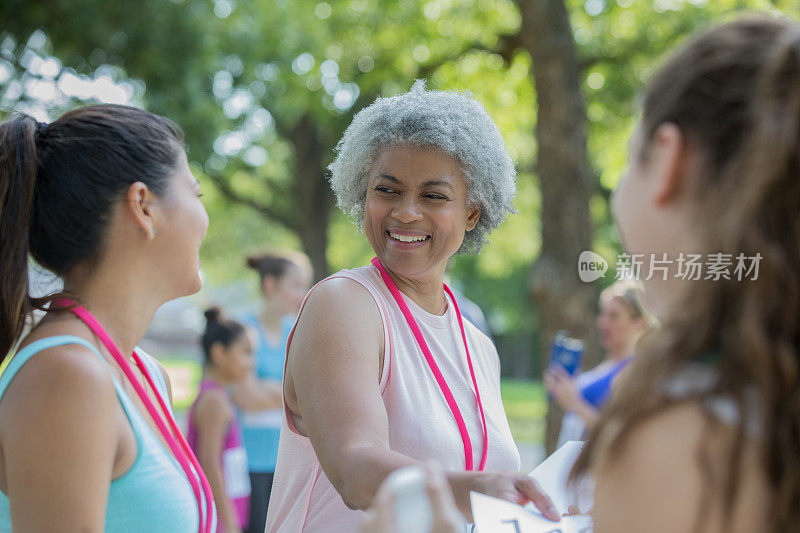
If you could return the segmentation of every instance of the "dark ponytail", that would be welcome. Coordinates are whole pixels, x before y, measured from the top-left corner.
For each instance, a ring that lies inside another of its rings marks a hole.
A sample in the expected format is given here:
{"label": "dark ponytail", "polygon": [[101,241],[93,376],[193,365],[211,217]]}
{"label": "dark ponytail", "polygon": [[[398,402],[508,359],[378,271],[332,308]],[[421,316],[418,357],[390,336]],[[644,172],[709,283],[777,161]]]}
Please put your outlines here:
{"label": "dark ponytail", "polygon": [[255,254],[248,257],[246,263],[248,267],[258,272],[262,281],[267,277],[272,277],[279,280],[288,270],[292,266],[296,263],[286,255],[276,252],[265,252],[263,253]]}
{"label": "dark ponytail", "polygon": [[0,318],[0,362],[5,357],[21,334],[24,327],[26,316],[31,312],[31,303],[28,293],[28,238],[31,222],[37,166],[37,132],[39,128],[35,120],[26,116],[17,116],[0,125]]}
{"label": "dark ponytail", "polygon": [[219,307],[210,307],[204,313],[206,318],[207,324],[204,332],[201,338],[201,343],[204,355],[206,365],[211,364],[211,348],[215,343],[219,343],[223,346],[227,348],[243,334],[246,332],[245,327],[240,323],[224,316]]}
{"label": "dark ponytail", "polygon": [[177,126],[167,119],[137,108],[118,105],[97,105],[72,110],[51,124],[39,124],[31,117],[17,114],[0,125],[0,361],[4,358],[18,341],[31,310],[42,306],[48,299],[33,301],[28,294],[28,256],[32,257],[39,265],[62,277],[79,264],[92,268],[101,254],[103,241],[114,204],[131,184],[141,181],[156,194],[166,194],[168,187],[168,179],[174,172],[183,151],[183,134]]}

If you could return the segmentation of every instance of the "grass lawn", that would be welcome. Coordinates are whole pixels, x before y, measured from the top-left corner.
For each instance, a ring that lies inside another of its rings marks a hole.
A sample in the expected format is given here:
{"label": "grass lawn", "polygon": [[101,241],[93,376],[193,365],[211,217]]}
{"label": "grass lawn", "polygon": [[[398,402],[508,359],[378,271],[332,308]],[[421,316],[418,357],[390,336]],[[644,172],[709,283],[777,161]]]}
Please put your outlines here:
{"label": "grass lawn", "polygon": [[544,442],[544,420],[547,409],[547,401],[544,389],[540,382],[531,381],[501,380],[501,394],[513,437],[516,443],[533,443],[540,444]]}
{"label": "grass lawn", "polygon": [[[534,443],[539,444],[543,442],[544,428],[544,418],[547,408],[546,397],[541,383],[529,381],[503,380],[501,384],[501,394],[514,440],[518,443]],[[166,357],[159,360],[169,373],[172,384],[175,410],[180,414],[187,410],[195,398],[201,377],[202,369],[196,361],[188,359]]]}
{"label": "grass lawn", "polygon": [[160,358],[159,361],[165,368],[170,377],[173,395],[173,406],[176,412],[183,412],[187,410],[195,399],[202,373],[202,368],[200,364],[193,359],[171,358]]}

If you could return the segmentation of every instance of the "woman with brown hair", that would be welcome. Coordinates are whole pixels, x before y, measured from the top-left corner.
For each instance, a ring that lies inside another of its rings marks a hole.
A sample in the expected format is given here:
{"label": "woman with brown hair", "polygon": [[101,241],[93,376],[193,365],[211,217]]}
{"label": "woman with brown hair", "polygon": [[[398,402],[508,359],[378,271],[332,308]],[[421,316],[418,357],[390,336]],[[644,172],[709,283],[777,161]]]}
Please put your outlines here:
{"label": "woman with brown hair", "polygon": [[[672,261],[668,275],[645,278],[646,298],[662,322],[659,330],[639,343],[636,357],[596,425],[576,467],[576,475],[591,473],[596,481],[593,513],[596,533],[721,531],[800,531],[800,23],[758,16],[728,23],[691,40],[654,75],[644,96],[641,122],[632,139],[629,169],[614,197],[614,209],[627,251]],[[688,253],[705,255],[712,264],[727,261],[730,268],[721,276],[709,270],[700,281],[682,280]]]}

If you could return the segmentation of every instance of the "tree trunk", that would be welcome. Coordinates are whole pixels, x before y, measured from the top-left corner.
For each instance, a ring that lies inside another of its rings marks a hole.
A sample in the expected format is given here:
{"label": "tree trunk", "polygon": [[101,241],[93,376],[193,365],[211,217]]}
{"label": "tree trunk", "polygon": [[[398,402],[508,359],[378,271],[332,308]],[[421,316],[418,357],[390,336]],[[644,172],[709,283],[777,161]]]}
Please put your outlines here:
{"label": "tree trunk", "polygon": [[[538,149],[537,170],[541,193],[541,252],[530,273],[529,288],[540,318],[541,356],[549,357],[549,346],[557,330],[567,330],[570,335],[587,340],[587,353],[584,360],[584,369],[597,361],[595,318],[597,297],[597,285],[583,283],[578,276],[577,268],[579,253],[592,247],[592,227],[589,204],[595,178],[588,157],[585,132],[586,114],[580,87],[580,71],[567,10],[562,0],[516,0],[522,14],[521,41],[532,57],[533,76],[537,98],[537,113],[536,136]],[[554,402],[550,402],[547,418],[545,446],[548,454],[555,449],[563,412]]]}
{"label": "tree trunk", "polygon": [[314,276],[317,281],[329,275],[329,268],[326,255],[330,215],[334,202],[332,191],[326,177],[325,159],[328,154],[328,146],[309,115],[304,115],[287,134],[295,149],[295,175],[292,182],[293,202],[297,207],[296,212],[300,218],[297,222],[297,233],[314,269]]}

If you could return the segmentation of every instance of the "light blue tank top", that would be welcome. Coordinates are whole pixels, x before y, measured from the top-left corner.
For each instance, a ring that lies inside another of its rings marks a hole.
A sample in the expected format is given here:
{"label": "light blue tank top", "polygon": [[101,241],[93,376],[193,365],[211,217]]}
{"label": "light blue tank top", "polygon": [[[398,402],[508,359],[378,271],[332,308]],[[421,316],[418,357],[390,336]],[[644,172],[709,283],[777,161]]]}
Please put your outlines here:
{"label": "light blue tank top", "polygon": [[[247,454],[249,472],[270,473],[275,471],[280,433],[282,409],[274,409],[271,417],[269,411],[256,413],[239,412],[242,427],[244,443]],[[281,321],[281,338],[277,345],[270,344],[259,320],[256,315],[251,313],[242,317],[242,321],[257,331],[259,340],[254,352],[256,376],[260,379],[271,379],[282,383],[285,358],[286,344],[296,318],[292,316],[284,316]]]}
{"label": "light blue tank top", "polygon": [[[112,375],[117,396],[130,422],[136,440],[137,454],[132,467],[120,477],[110,482],[106,513],[105,531],[117,533],[153,532],[197,533],[199,525],[197,506],[191,487],[179,463],[157,438],[117,379]],[[42,350],[68,344],[77,344],[87,347],[106,363],[96,348],[84,339],[73,336],[54,336],[38,340],[27,346],[16,354],[0,377],[0,402],[7,387],[20,368],[33,356]],[[168,391],[162,375],[152,357],[137,348],[137,352],[145,364],[162,396],[168,399]],[[8,497],[0,491],[0,533],[11,533],[11,524]]]}

